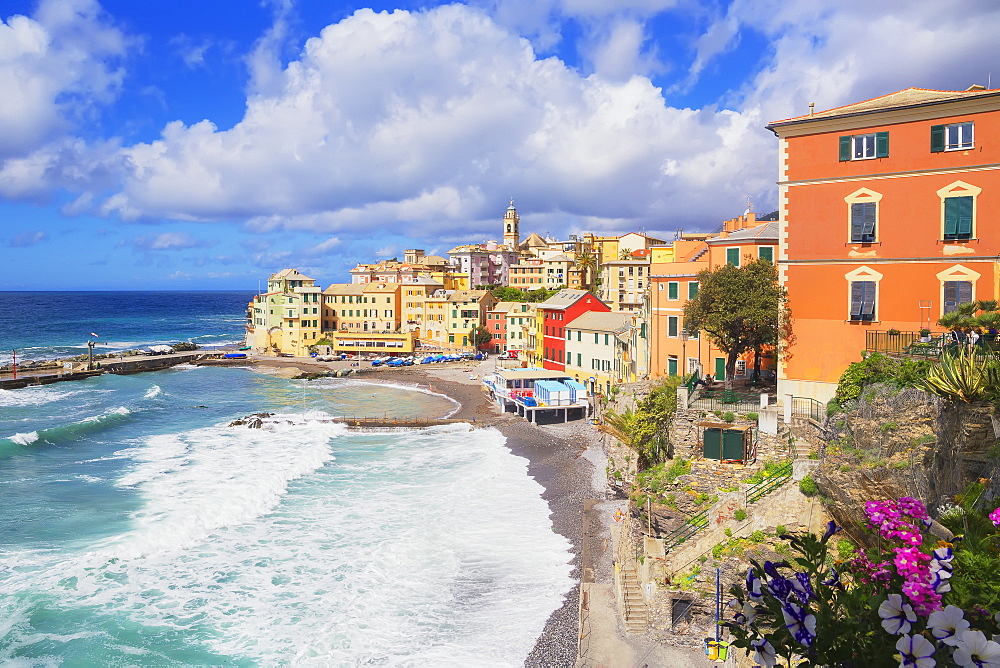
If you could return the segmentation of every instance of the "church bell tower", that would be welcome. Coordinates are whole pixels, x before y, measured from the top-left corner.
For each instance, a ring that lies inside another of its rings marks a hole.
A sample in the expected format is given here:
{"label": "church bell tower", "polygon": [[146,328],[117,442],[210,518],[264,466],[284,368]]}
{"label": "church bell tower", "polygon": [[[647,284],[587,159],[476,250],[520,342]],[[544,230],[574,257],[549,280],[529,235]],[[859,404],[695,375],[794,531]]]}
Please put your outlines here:
{"label": "church bell tower", "polygon": [[519,230],[519,218],[512,198],[510,204],[505,213],[503,221],[504,227],[503,244],[516,251],[520,243]]}

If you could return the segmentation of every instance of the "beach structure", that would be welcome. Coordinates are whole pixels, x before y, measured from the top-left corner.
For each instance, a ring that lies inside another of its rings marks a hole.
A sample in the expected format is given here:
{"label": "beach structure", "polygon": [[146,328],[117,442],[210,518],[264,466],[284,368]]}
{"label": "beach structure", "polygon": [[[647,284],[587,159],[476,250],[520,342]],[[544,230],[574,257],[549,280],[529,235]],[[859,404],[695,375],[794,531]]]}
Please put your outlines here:
{"label": "beach structure", "polygon": [[832,397],[843,370],[864,352],[905,348],[900,342],[919,340],[919,329],[944,332],[935,322],[962,302],[997,299],[1000,238],[997,216],[1000,187],[1000,144],[992,141],[1000,132],[1000,90],[974,86],[960,92],[911,88],[829,110],[818,111],[768,124],[778,139],[779,236],[777,260],[781,284],[788,289],[796,339],[778,373],[778,394],[826,401]]}
{"label": "beach structure", "polygon": [[[648,374],[656,376],[669,376],[712,373],[718,381],[725,380],[726,355],[713,346],[708,337],[697,331],[689,331],[684,322],[683,305],[698,294],[698,271],[715,269],[726,264],[737,265],[759,258],[773,261],[778,239],[777,223],[759,218],[749,208],[744,214],[723,222],[721,231],[713,235],[684,235],[673,242],[673,260],[668,262],[653,261],[650,265],[649,288],[644,307],[649,333]],[[743,377],[754,359],[751,351],[737,360],[736,377]],[[762,369],[774,369],[774,356],[763,358]]]}
{"label": "beach structure", "polygon": [[535,424],[539,413],[561,415],[565,423],[571,416],[586,418],[589,413],[589,393],[585,386],[563,372],[534,367],[508,369],[498,368],[483,377],[483,384],[491,400],[504,410],[517,413]]}

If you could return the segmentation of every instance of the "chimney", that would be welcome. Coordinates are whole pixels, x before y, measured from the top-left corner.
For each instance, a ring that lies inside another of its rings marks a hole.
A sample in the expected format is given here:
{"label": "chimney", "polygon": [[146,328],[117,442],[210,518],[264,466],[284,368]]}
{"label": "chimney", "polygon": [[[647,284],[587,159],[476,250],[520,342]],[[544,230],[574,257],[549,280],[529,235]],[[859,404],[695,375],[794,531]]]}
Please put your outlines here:
{"label": "chimney", "polygon": [[809,106],[809,116],[813,116],[815,112],[815,103],[810,101]]}

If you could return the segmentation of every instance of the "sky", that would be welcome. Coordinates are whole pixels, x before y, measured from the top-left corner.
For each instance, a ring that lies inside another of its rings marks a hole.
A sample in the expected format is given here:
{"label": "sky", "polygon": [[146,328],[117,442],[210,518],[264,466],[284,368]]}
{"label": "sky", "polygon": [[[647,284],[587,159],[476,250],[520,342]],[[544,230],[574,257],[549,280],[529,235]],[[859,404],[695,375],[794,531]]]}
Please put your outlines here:
{"label": "sky", "polygon": [[194,4],[163,0],[3,0],[0,14],[0,290],[148,290],[255,289],[273,272],[294,266],[324,285],[350,281],[348,269],[418,248],[440,256],[456,245],[502,238],[502,217],[512,198],[520,214],[522,238],[532,232],[561,239],[587,231],[605,235],[638,231],[669,239],[676,230],[711,231],[752,205],[759,214],[776,210],[777,142],[766,123],[853,102],[911,87],[956,90],[1000,80],[1000,4],[994,0],[810,0],[471,0],[461,3],[306,0],[208,0]]}

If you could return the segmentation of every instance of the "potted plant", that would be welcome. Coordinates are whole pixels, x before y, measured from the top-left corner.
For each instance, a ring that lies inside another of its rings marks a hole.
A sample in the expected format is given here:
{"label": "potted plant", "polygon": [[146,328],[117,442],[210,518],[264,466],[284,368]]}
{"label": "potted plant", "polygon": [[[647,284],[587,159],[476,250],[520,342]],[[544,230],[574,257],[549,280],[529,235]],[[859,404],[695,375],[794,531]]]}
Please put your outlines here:
{"label": "potted plant", "polygon": [[900,334],[900,330],[893,328],[892,328],[887,331],[888,335],[893,336],[897,336]]}
{"label": "potted plant", "polygon": [[922,328],[919,330],[920,340],[922,342],[930,342],[931,338],[931,330],[927,328]]}

